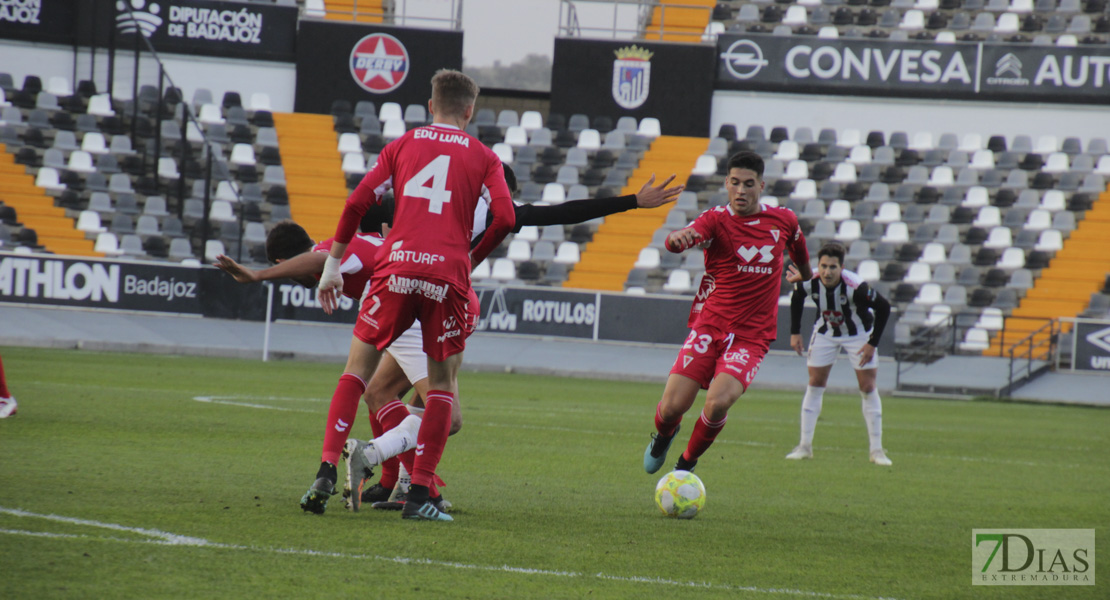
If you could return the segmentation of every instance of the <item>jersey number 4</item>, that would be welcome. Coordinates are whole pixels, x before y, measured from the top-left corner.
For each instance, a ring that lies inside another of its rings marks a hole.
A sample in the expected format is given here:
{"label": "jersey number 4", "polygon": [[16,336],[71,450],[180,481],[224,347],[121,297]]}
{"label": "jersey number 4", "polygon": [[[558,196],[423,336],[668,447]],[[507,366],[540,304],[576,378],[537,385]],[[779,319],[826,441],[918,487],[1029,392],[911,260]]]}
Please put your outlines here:
{"label": "jersey number 4", "polygon": [[450,155],[439,155],[405,183],[403,190],[403,195],[410,197],[429,199],[428,212],[442,215],[443,205],[450,202],[451,191],[446,189],[450,160]]}

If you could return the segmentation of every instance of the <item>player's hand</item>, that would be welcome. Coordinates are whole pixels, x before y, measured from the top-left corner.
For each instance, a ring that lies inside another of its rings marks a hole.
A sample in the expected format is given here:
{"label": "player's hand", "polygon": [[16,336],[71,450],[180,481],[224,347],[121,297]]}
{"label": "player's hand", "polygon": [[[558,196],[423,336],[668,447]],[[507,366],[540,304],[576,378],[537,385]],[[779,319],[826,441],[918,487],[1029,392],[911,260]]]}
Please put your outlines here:
{"label": "player's hand", "polygon": [[342,289],[343,285],[343,280],[339,270],[339,259],[329,256],[326,260],[317,289],[317,299],[326,314],[332,314],[337,307]]}
{"label": "player's hand", "polygon": [[799,271],[795,265],[792,264],[787,267],[786,274],[786,279],[789,283],[794,284],[802,281],[801,275]]}
{"label": "player's hand", "polygon": [[804,352],[804,345],[800,334],[792,334],[790,338],[790,347],[800,356],[802,356]]}
{"label": "player's hand", "polygon": [[860,359],[859,367],[861,368],[865,365],[871,361],[875,354],[876,349],[873,345],[869,344],[865,344],[861,349],[860,354],[861,361]]}
{"label": "player's hand", "polygon": [[677,230],[669,234],[666,239],[667,248],[673,251],[680,252],[694,246],[702,239],[702,235],[692,228],[688,227],[683,229]]}
{"label": "player's hand", "polygon": [[221,254],[216,256],[216,262],[212,265],[226,272],[234,278],[237,282],[244,283],[256,282],[258,279],[254,271],[244,267],[226,255]]}
{"label": "player's hand", "polygon": [[680,185],[669,188],[665,187],[672,182],[676,177],[675,173],[657,186],[652,185],[655,181],[655,176],[653,173],[649,180],[642,187],[636,195],[637,203],[637,208],[654,208],[673,201],[677,199],[678,195],[685,189],[685,185]]}

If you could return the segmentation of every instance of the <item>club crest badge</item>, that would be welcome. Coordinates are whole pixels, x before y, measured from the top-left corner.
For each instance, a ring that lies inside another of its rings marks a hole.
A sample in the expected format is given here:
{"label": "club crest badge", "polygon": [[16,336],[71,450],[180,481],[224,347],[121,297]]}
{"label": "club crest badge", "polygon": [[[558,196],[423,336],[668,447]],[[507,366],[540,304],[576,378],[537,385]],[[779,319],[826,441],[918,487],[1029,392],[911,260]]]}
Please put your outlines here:
{"label": "club crest badge", "polygon": [[613,76],[612,95],[617,104],[623,108],[631,110],[641,107],[648,98],[650,87],[651,58],[654,54],[646,49],[633,45],[615,50],[616,59],[613,64]]}

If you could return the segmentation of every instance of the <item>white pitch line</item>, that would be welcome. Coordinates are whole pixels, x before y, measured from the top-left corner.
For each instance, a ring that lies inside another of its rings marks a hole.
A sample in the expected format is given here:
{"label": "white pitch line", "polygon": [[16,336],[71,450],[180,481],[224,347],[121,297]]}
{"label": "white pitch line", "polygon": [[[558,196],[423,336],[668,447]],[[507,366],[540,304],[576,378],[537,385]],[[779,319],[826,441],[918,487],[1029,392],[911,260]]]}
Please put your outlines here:
{"label": "white pitch line", "polygon": [[25,518],[36,518],[52,521],[140,534],[152,539],[131,539],[108,536],[96,536],[11,529],[0,529],[0,534],[22,536],[143,544],[200,547],[224,550],[246,551],[289,555],[381,561],[404,565],[414,565],[517,574],[573,578],[589,578],[613,582],[647,584],[663,586],[746,592],[770,595],[783,595],[834,600],[899,600],[894,598],[820,592],[783,588],[768,588],[634,576],[611,575],[604,573],[587,573],[505,565],[484,565],[408,557],[389,557],[376,555],[354,554],[306,549],[261,547],[228,544],[155,530],[56,515],[45,515],[0,506],[0,513]]}
{"label": "white pitch line", "polygon": [[[304,409],[288,408],[262,404],[233,401],[228,398],[243,398],[246,396],[194,396],[193,400],[200,402],[250,408],[264,409],[291,412],[300,412],[316,414],[319,411]],[[277,399],[275,398],[264,398],[260,397],[260,399]]]}

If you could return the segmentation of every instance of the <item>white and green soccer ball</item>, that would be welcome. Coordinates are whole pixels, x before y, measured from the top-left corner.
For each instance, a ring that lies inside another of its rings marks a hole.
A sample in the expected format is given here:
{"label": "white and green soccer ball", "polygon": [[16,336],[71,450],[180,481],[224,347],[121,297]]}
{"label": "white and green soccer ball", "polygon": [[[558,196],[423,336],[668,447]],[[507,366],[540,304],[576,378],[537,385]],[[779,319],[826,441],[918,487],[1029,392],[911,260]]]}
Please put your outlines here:
{"label": "white and green soccer ball", "polygon": [[662,513],[670,517],[685,519],[690,519],[696,516],[706,504],[706,493],[704,485],[698,476],[691,472],[682,470],[675,470],[662,477],[657,484],[655,492],[655,501]]}

